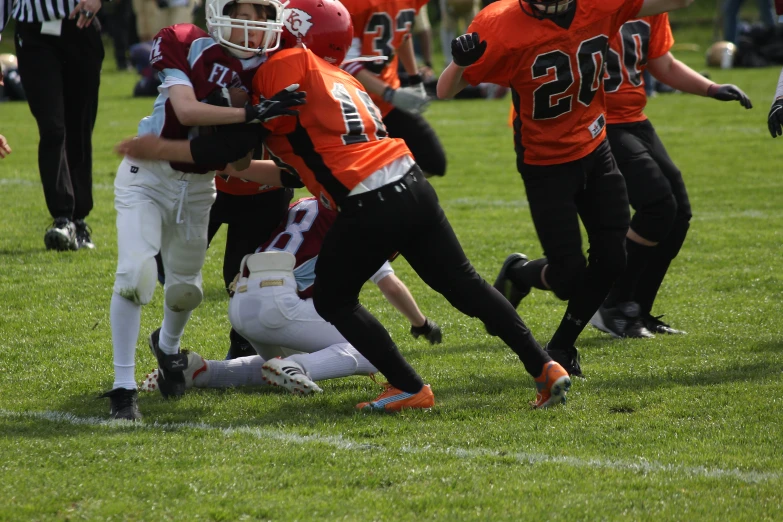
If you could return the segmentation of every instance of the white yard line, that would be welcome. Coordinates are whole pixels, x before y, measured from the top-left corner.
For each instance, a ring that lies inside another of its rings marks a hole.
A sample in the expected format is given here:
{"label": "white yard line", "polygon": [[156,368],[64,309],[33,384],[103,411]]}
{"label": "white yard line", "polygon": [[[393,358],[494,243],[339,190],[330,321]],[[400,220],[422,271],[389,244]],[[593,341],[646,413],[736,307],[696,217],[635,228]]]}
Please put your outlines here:
{"label": "white yard line", "polygon": [[509,458],[525,464],[558,464],[581,468],[609,469],[614,471],[642,473],[661,473],[689,477],[725,478],[751,483],[780,480],[783,474],[774,472],[764,472],[734,468],[721,468],[657,463],[641,457],[635,460],[627,460],[548,455],[543,453],[509,452],[491,449],[428,446],[404,446],[398,450],[391,449],[381,445],[357,442],[339,436],[317,435],[300,435],[282,430],[248,426],[219,427],[203,423],[185,422],[172,423],[115,421],[94,417],[80,417],[67,413],[53,411],[31,412],[14,412],[0,409],[0,417],[12,419],[38,419],[58,423],[128,429],[163,431],[185,429],[216,432],[229,436],[236,434],[248,435],[260,440],[272,440],[299,445],[320,444],[343,450],[360,450],[380,452],[399,452],[409,454],[431,453],[472,460],[491,458]]}

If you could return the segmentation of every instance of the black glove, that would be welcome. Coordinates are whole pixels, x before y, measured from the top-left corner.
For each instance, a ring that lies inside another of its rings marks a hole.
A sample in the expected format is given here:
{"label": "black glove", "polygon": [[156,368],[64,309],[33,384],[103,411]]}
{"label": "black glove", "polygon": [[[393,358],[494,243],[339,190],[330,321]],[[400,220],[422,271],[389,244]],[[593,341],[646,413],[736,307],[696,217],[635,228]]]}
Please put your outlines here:
{"label": "black glove", "polygon": [[485,52],[487,45],[487,41],[480,41],[478,33],[475,32],[470,34],[464,34],[452,40],[451,44],[452,58],[454,63],[461,67],[466,67],[478,61]]}
{"label": "black glove", "polygon": [[731,84],[722,84],[724,85],[713,84],[708,89],[708,96],[709,96],[720,101],[739,101],[741,105],[747,109],[752,108],[752,103],[746,94],[736,86]]}
{"label": "black glove", "polygon": [[425,324],[419,327],[411,326],[410,331],[414,338],[418,338],[420,336],[424,336],[432,345],[442,343],[442,333],[440,327],[433,321],[426,319]]}
{"label": "black glove", "polygon": [[306,103],[305,98],[307,93],[296,91],[298,84],[292,84],[279,92],[269,99],[261,97],[258,104],[254,105],[248,104],[245,105],[246,118],[245,123],[261,123],[283,115],[297,115],[299,111],[288,108]]}
{"label": "black glove", "polygon": [[770,133],[773,138],[783,135],[783,99],[778,99],[772,104],[768,118],[768,126]]}

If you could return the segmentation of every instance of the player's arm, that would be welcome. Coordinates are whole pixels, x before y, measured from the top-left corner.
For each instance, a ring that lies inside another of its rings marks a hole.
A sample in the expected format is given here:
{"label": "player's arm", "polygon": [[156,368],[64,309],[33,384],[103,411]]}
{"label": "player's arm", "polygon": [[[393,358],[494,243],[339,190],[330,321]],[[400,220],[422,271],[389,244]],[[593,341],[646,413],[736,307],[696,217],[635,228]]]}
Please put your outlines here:
{"label": "player's arm", "polygon": [[2,135],[0,135],[0,159],[3,159],[12,152],[12,150],[8,143],[6,138]]}
{"label": "player's arm", "polygon": [[643,4],[639,12],[637,13],[636,18],[640,18],[659,14],[684,8],[690,5],[695,0],[644,0]]}
{"label": "player's arm", "polygon": [[168,93],[170,102],[179,122],[189,127],[243,123],[247,120],[245,108],[223,107],[199,102],[196,96],[192,86],[184,84],[175,84],[168,87]]}
{"label": "player's arm", "polygon": [[388,274],[376,283],[386,299],[401,313],[408,319],[411,324],[411,333],[417,338],[421,335],[425,336],[431,344],[440,343],[442,338],[440,327],[434,322],[426,318],[419,309],[415,300],[406,285],[392,272]]}
{"label": "player's arm", "polygon": [[711,97],[721,101],[737,101],[747,109],[753,108],[751,102],[744,92],[735,85],[727,84],[720,85],[709,80],[674,57],[671,52],[669,52],[659,57],[648,61],[648,69],[655,78],[677,90],[688,93],[707,97]]}
{"label": "player's arm", "polygon": [[783,72],[782,70],[777,87],[775,97],[768,116],[768,126],[770,133],[773,138],[783,135]]}
{"label": "player's arm", "polygon": [[463,78],[463,74],[466,68],[473,64],[481,58],[486,50],[487,46],[487,42],[481,40],[477,32],[462,35],[452,40],[451,46],[453,61],[447,67],[439,78],[437,86],[437,94],[439,98],[444,99],[452,98],[463,89],[469,85],[469,82]]}

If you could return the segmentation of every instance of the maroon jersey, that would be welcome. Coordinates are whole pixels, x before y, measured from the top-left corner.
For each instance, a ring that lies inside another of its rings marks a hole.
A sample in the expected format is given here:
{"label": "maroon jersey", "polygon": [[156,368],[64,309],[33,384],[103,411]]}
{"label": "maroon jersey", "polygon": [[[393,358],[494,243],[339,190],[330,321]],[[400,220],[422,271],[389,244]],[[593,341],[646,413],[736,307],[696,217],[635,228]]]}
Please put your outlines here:
{"label": "maroon jersey", "polygon": [[303,299],[312,297],[312,288],[315,278],[315,266],[325,235],[336,219],[337,213],[319,204],[315,197],[301,198],[289,207],[286,219],[272,235],[271,239],[259,247],[255,252],[276,251],[289,252],[296,257],[294,273],[299,294]]}
{"label": "maroon jersey", "polygon": [[[203,30],[192,24],[179,24],[162,29],[153,40],[150,61],[151,65],[159,74],[162,84],[159,95],[154,104],[152,115],[141,120],[138,130],[138,135],[153,134],[174,140],[189,139],[195,136],[195,129],[183,125],[177,118],[168,96],[168,87],[179,84],[192,86],[198,100],[203,101],[216,89],[236,87],[249,91],[254,74],[263,61],[262,57],[255,57],[245,60],[241,60],[229,54]],[[182,172],[201,173],[222,169],[226,165],[202,165],[171,163],[173,168]]]}

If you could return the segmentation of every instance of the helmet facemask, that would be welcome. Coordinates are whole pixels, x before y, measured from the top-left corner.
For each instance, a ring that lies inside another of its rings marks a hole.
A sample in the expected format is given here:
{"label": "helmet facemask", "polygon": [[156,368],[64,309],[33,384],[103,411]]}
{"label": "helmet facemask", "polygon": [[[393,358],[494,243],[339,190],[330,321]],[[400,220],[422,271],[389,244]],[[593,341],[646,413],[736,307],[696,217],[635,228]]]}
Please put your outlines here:
{"label": "helmet facemask", "polygon": [[522,7],[524,12],[538,19],[554,19],[562,17],[568,14],[574,10],[576,6],[576,0],[520,0],[520,6],[522,1],[529,6],[529,10]]}
{"label": "helmet facemask", "polygon": [[[244,59],[276,50],[279,46],[284,5],[278,0],[208,0],[206,7],[206,16],[207,26],[211,36],[222,46],[238,58]],[[229,13],[238,5],[247,4],[261,7],[267,16],[267,20],[251,20],[232,17]],[[239,30],[243,36],[239,44],[229,40],[233,30]],[[260,34],[260,43],[256,46],[252,36]]]}

